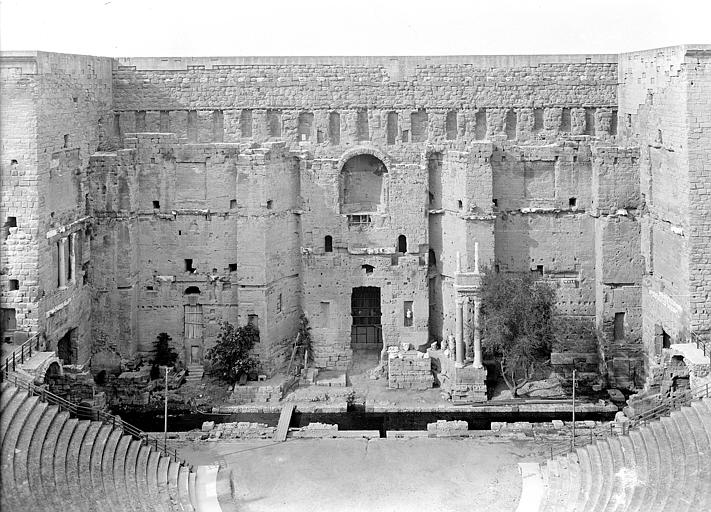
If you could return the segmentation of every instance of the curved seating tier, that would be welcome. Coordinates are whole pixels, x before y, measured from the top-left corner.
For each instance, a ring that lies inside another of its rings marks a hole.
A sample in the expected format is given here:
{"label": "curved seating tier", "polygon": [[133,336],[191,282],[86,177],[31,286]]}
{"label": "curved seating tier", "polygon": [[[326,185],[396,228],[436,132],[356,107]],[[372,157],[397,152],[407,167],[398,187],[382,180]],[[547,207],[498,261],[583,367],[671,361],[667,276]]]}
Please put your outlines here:
{"label": "curved seating tier", "polygon": [[106,511],[144,512],[155,511],[168,512],[179,511],[186,512],[217,509],[213,506],[201,507],[195,491],[196,483],[201,472],[197,472],[128,434],[120,428],[98,421],[75,419],[55,405],[49,405],[8,382],[3,382],[0,386],[0,454],[2,458],[2,485],[0,492],[2,510],[11,512],[33,510],[64,510],[81,512]]}
{"label": "curved seating tier", "polygon": [[661,512],[665,511],[688,512],[700,510],[711,510],[711,398],[699,400],[630,432],[629,436],[609,437],[548,461],[542,469],[545,494],[540,507],[541,512],[602,512],[606,511],[625,512]]}

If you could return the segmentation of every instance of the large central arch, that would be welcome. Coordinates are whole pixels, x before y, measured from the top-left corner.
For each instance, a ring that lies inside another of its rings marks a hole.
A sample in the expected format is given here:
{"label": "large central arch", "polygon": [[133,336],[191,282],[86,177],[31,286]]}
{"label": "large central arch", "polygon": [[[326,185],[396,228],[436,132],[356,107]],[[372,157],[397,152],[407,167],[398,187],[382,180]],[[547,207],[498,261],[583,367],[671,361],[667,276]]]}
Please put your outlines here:
{"label": "large central arch", "polygon": [[343,155],[339,161],[338,167],[340,179],[340,194],[339,201],[342,213],[368,213],[377,211],[383,208],[388,202],[388,168],[386,156],[373,148],[354,148]]}

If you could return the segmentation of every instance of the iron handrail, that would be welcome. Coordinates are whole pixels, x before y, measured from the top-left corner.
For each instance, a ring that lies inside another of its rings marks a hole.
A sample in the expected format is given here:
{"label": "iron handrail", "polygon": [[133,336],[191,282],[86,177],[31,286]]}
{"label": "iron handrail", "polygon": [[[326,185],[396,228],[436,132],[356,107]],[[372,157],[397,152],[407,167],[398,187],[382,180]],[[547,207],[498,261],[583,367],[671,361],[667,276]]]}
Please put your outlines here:
{"label": "iron handrail", "polygon": [[13,383],[16,387],[27,390],[30,396],[38,396],[40,400],[58,406],[61,410],[66,411],[75,416],[95,418],[105,423],[121,429],[145,445],[154,444],[155,448],[179,464],[193,470],[193,466],[186,461],[179,458],[177,449],[169,450],[167,444],[167,440],[161,443],[159,439],[150,435],[131,424],[114,415],[100,409],[71,402],[39,386],[15,373],[6,376],[7,380]]}
{"label": "iron handrail", "polygon": [[0,365],[0,379],[1,379],[7,376],[11,367],[14,372],[18,364],[20,365],[24,364],[26,354],[28,359],[32,357],[32,351],[34,346],[35,352],[40,352],[40,334],[36,333],[19,346],[12,351],[12,353],[5,357],[3,361]]}
{"label": "iron handrail", "polygon": [[[679,392],[668,398],[663,399],[661,403],[653,408],[647,410],[630,418],[629,428],[634,428],[642,426],[648,422],[657,419],[670,413],[691,402],[696,399],[707,398],[711,397],[711,383],[705,383],[694,388]],[[573,441],[572,439],[567,439],[564,446],[554,447],[550,446],[550,459],[570,452],[579,447],[585,446],[592,443],[597,439],[608,435],[612,435],[614,431],[613,422],[610,422],[609,427],[605,426],[597,429],[591,429],[590,436],[580,436]]]}

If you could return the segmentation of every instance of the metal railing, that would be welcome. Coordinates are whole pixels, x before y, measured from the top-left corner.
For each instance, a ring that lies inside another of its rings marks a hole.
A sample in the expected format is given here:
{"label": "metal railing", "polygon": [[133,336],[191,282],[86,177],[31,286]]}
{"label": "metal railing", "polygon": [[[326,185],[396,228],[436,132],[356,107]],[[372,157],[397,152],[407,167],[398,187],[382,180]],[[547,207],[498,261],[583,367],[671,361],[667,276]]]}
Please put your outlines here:
{"label": "metal railing", "polygon": [[689,333],[691,339],[693,343],[695,343],[696,347],[703,352],[704,356],[709,357],[709,362],[711,365],[711,341],[704,341],[699,335],[692,331]]}
{"label": "metal railing", "polygon": [[132,436],[146,446],[154,445],[156,450],[171,458],[177,463],[187,467],[192,471],[194,467],[186,461],[179,458],[177,449],[168,449],[166,438],[162,441],[155,437],[151,436],[134,426],[118,417],[100,409],[71,402],[23,378],[15,373],[9,373],[5,375],[5,380],[12,383],[18,388],[26,390],[30,396],[38,396],[40,400],[59,407],[61,411],[66,411],[75,417],[97,421],[101,421],[114,427],[122,429],[125,433]]}
{"label": "metal railing", "polygon": [[0,366],[0,380],[6,377],[10,371],[16,371],[16,366],[24,364],[25,360],[31,358],[34,352],[39,352],[41,341],[39,333],[37,333],[29,338],[20,346],[14,349],[12,353],[5,357]]}
{"label": "metal railing", "polygon": [[[630,418],[629,428],[638,428],[652,421],[668,415],[672,412],[679,409],[684,406],[690,404],[693,400],[711,397],[711,383],[706,383],[691,389],[677,392],[671,396],[662,400],[660,404],[656,406]],[[585,446],[594,442],[595,440],[600,439],[613,435],[614,431],[614,422],[610,422],[609,424],[595,429],[590,429],[589,435],[578,436],[574,439],[569,439],[557,446],[550,446],[550,458],[566,454],[579,447]]]}

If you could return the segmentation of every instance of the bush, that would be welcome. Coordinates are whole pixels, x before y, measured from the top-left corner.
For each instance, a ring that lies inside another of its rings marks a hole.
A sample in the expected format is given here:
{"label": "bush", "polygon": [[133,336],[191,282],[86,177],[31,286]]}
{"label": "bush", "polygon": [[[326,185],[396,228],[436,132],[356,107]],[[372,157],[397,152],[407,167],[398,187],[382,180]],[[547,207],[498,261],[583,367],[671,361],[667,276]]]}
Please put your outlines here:
{"label": "bush", "polygon": [[257,368],[258,361],[250,356],[250,352],[259,338],[259,330],[251,324],[236,328],[230,322],[220,322],[220,330],[216,345],[206,351],[205,358],[211,362],[210,372],[233,385],[244,374],[249,374]]}

